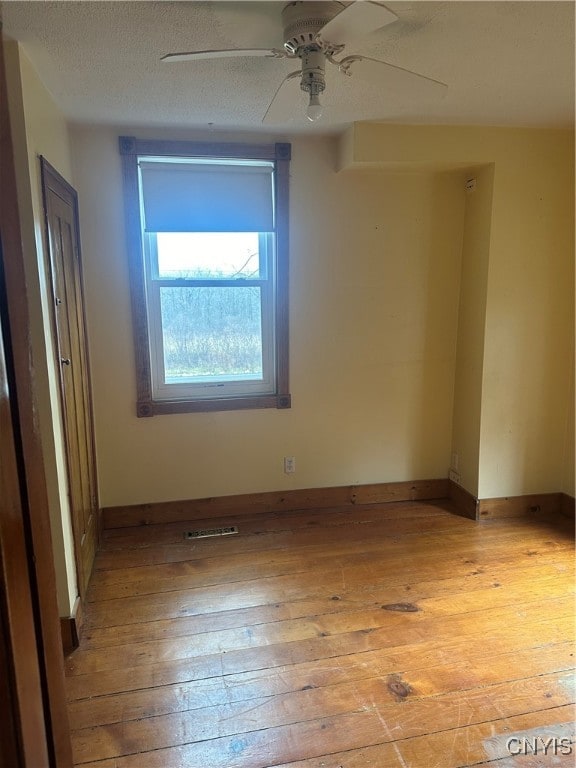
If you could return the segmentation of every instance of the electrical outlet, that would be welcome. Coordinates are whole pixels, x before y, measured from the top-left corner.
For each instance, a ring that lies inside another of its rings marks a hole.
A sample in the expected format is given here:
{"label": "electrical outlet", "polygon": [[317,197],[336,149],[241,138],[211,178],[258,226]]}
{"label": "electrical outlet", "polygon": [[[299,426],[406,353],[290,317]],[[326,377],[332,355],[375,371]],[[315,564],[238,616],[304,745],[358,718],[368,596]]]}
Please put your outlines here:
{"label": "electrical outlet", "polygon": [[284,457],[284,472],[287,474],[295,473],[296,469],[295,457]]}
{"label": "electrical outlet", "polygon": [[454,482],[458,484],[460,484],[460,474],[451,468],[449,471],[449,479]]}
{"label": "electrical outlet", "polygon": [[458,471],[459,467],[459,454],[457,451],[453,451],[451,455],[451,468],[456,471]]}

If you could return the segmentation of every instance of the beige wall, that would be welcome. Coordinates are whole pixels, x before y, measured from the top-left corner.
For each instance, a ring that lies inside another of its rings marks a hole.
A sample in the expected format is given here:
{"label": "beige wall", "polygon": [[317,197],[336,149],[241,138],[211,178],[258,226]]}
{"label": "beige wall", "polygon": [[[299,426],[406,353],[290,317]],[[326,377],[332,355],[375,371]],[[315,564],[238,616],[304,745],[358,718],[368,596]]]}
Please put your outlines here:
{"label": "beige wall", "polygon": [[66,178],[71,179],[71,163],[66,122],[39,79],[26,56],[16,43],[8,42],[5,46],[9,98],[14,146],[26,276],[31,317],[31,328],[38,414],[43,446],[56,572],[57,595],[60,615],[69,616],[77,594],[70,516],[68,501],[56,372],[54,363],[55,354],[52,342],[45,256],[43,212],[40,179],[39,156],[43,155]]}
{"label": "beige wall", "polygon": [[[460,174],[335,173],[336,143],[329,139],[294,139],[291,179],[291,375],[292,409],[178,415],[139,419],[135,418],[135,389],[117,130],[76,126],[72,131],[74,174],[80,198],[89,333],[92,359],[101,501],[103,506],[294,488],[315,487],[446,476],[449,464],[464,198]],[[291,477],[282,473],[284,455],[296,456],[297,470]]]}
{"label": "beige wall", "polygon": [[[550,492],[573,486],[573,426],[574,268],[574,134],[566,130],[387,126],[379,124],[359,124],[346,136],[341,147],[340,166],[372,168],[428,166],[455,167],[494,164],[482,371],[478,474],[478,495],[483,498],[538,492]],[[475,469],[460,465],[460,471],[473,487]]]}
{"label": "beige wall", "polygon": [[572,353],[574,342],[574,252],[573,219],[574,215],[573,136],[567,132],[527,132],[517,132],[508,150],[496,161],[487,303],[481,439],[480,492],[483,497],[558,491],[562,488],[566,423],[570,402],[573,398]]}
{"label": "beige wall", "polygon": [[471,181],[476,187],[466,193],[466,200],[462,249],[462,274],[460,295],[452,443],[452,467],[459,477],[459,483],[474,495],[478,497],[481,412],[482,408],[482,383],[488,273],[492,208],[492,198],[494,167],[491,165],[474,169],[463,177],[462,184]]}

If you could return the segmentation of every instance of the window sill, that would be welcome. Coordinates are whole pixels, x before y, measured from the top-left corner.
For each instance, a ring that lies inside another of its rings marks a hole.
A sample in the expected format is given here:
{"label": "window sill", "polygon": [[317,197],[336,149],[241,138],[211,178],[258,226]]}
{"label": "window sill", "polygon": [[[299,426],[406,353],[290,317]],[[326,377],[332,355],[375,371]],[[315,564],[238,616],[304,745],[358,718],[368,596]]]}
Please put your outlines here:
{"label": "window sill", "polygon": [[138,401],[137,406],[137,417],[149,417],[157,415],[163,415],[202,412],[209,412],[268,408],[285,409],[291,408],[291,397],[288,393],[283,395],[261,395],[246,397],[223,398],[190,400],[162,400]]}

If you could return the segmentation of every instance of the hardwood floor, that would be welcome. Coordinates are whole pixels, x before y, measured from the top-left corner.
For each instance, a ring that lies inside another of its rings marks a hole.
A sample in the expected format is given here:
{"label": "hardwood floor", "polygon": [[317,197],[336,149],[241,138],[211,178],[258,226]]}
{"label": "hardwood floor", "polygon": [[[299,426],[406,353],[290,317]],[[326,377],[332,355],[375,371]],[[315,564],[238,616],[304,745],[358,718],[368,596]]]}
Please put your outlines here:
{"label": "hardwood floor", "polygon": [[[385,505],[206,521],[107,531],[88,592],[84,633],[80,648],[67,658],[67,680],[75,764],[87,768],[424,768],[574,766],[573,527],[566,521],[536,519],[491,521],[480,524],[450,514],[446,504],[405,502]],[[187,529],[236,524],[240,534],[215,538],[183,540]]]}

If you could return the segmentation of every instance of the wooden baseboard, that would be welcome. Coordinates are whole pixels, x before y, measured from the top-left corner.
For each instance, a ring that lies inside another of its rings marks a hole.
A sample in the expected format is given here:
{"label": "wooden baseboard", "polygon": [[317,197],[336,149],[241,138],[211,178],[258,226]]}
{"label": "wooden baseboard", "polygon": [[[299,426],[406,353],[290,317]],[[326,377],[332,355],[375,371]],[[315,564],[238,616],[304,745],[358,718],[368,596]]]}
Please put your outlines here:
{"label": "wooden baseboard", "polygon": [[[292,490],[133,505],[107,507],[102,510],[103,530],[110,529],[199,520],[240,515],[303,510],[408,501],[421,501],[450,498],[454,513],[472,520],[484,520],[530,516],[535,514],[575,516],[575,498],[562,493],[536,494],[510,497],[479,499],[449,479],[428,480],[348,486]],[[62,622],[71,621],[63,618]]]}
{"label": "wooden baseboard", "polygon": [[365,485],[291,490],[168,502],[109,507],[102,510],[103,528],[107,529],[206,519],[246,514],[253,514],[319,508],[340,507],[416,500],[423,501],[448,497],[448,479],[433,479],[409,482],[384,483]]}
{"label": "wooden baseboard", "polygon": [[548,494],[537,494],[509,497],[479,499],[479,520],[532,516],[535,514],[556,515],[561,512],[561,493],[550,493]]}
{"label": "wooden baseboard", "polygon": [[449,497],[453,504],[455,512],[459,515],[475,521],[478,520],[478,514],[479,504],[478,500],[475,496],[453,481],[449,479]]}
{"label": "wooden baseboard", "polygon": [[60,625],[64,655],[68,655],[77,648],[79,647],[83,621],[83,612],[81,599],[79,595],[76,600],[70,617],[60,617]]}
{"label": "wooden baseboard", "polygon": [[573,519],[575,515],[575,501],[573,497],[560,493],[537,494],[509,497],[479,499],[452,481],[449,481],[449,497],[456,513],[467,518],[478,521],[505,518],[518,518],[540,514],[554,516],[559,514]]}
{"label": "wooden baseboard", "polygon": [[576,502],[575,498],[565,493],[560,493],[560,514],[563,516],[574,520],[576,513]]}

